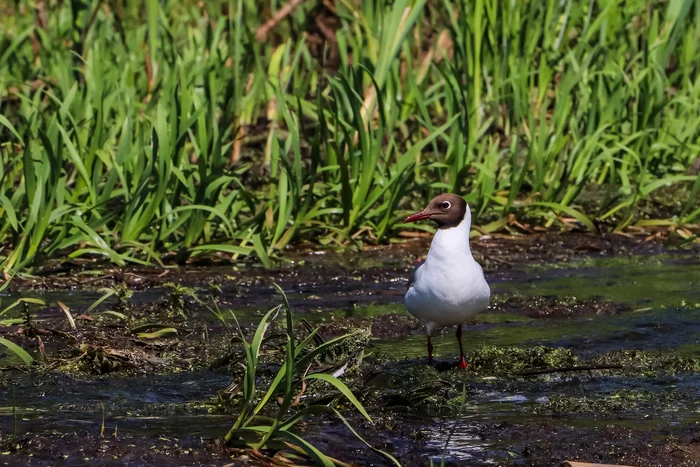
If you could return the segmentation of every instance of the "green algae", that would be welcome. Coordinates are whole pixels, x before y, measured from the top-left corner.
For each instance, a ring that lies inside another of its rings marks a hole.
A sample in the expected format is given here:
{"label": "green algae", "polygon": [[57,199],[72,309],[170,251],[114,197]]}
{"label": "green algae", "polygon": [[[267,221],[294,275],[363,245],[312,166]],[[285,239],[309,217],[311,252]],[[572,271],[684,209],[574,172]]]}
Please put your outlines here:
{"label": "green algae", "polygon": [[360,306],[356,305],[353,307],[351,311],[338,310],[332,311],[333,314],[343,316],[354,316],[368,318],[390,314],[408,314],[403,303],[394,303],[392,304],[373,304]]}
{"label": "green algae", "polygon": [[524,323],[533,322],[532,318],[514,313],[496,312],[481,312],[472,319],[485,324],[496,324],[519,323]]}
{"label": "green algae", "polygon": [[655,308],[700,303],[697,286],[700,282],[700,268],[691,264],[680,264],[672,262],[670,256],[631,256],[591,257],[571,262],[559,266],[580,271],[575,275],[556,274],[557,264],[542,266],[531,266],[531,274],[538,279],[524,284],[513,284],[506,282],[498,284],[498,291],[541,296],[545,295],[560,296],[564,290],[567,295],[585,299],[603,296],[608,300],[619,303],[650,306]]}
{"label": "green algae", "polygon": [[[342,317],[349,316],[367,318],[379,317],[393,314],[411,316],[407,311],[402,303],[398,304],[395,303],[391,304],[375,304],[358,306],[354,306],[351,311],[341,310],[334,310],[330,312],[331,316]],[[500,312],[493,312],[485,311],[474,316],[471,320],[479,323],[494,324],[512,322],[527,322],[533,319],[516,313]],[[508,296],[504,297],[499,295],[497,299],[501,302],[505,301]],[[523,300],[529,301],[533,301],[533,297],[522,296]],[[492,299],[492,305],[497,300]],[[329,314],[324,312],[324,316]]]}
{"label": "green algae", "polygon": [[496,375],[513,375],[520,372],[537,369],[572,366],[578,364],[578,358],[572,353],[571,349],[540,346],[530,347],[507,347],[485,346],[474,351],[469,357],[470,370],[481,374]]}
{"label": "green algae", "polygon": [[529,319],[553,319],[569,318],[581,316],[602,316],[615,315],[632,310],[631,306],[612,302],[598,298],[583,299],[568,295],[547,296],[543,295],[534,296],[518,293],[514,294],[496,294],[492,299],[491,309],[499,311],[495,315],[513,315],[520,316],[522,320]]}
{"label": "green algae", "polygon": [[354,332],[337,344],[332,346],[325,352],[316,357],[315,361],[320,362],[331,363],[346,362],[349,360],[356,360],[354,367],[359,365],[362,360],[362,355],[371,338],[371,333],[369,329],[356,329]]}
{"label": "green algae", "polygon": [[[433,339],[437,366],[426,365],[425,338],[401,303],[361,305],[349,310],[327,309],[340,306],[331,300],[310,299],[306,304],[318,308],[302,315],[311,322],[324,321],[323,336],[326,341],[341,333],[359,329],[359,336],[316,360],[311,371],[342,372],[342,378],[376,419],[400,420],[400,413],[410,414],[417,427],[432,423],[426,416],[437,413],[453,421],[457,409],[467,404],[469,415],[492,421],[516,420],[516,424],[563,419],[577,427],[606,415],[612,425],[624,417],[640,419],[657,414],[678,413],[673,419],[686,420],[696,415],[691,411],[700,386],[692,373],[700,373],[699,350],[696,345],[693,323],[700,314],[694,305],[696,292],[681,294],[670,309],[657,306],[654,296],[637,298],[645,304],[625,307],[610,301],[610,293],[631,284],[639,291],[645,289],[635,284],[643,261],[626,271],[621,266],[603,287],[600,280],[583,277],[559,277],[560,284],[575,280],[578,288],[596,298],[589,299],[577,289],[551,287],[552,296],[545,296],[552,281],[547,275],[513,283],[495,282],[494,291],[513,286],[516,294],[494,292],[491,309],[475,316],[464,328],[464,342],[470,369],[464,372],[456,368],[459,352],[452,327]],[[195,368],[229,352],[223,334],[231,331],[232,319],[217,324],[218,342],[204,345],[210,355],[203,358],[187,348],[202,339],[201,320],[213,317],[205,311],[202,315],[187,308],[195,301],[185,289],[178,289],[148,305],[137,299],[138,306],[130,306],[131,325],[153,321],[154,312],[168,323],[183,319],[182,311],[186,311],[194,332],[172,340],[157,342],[136,341],[123,326],[116,330],[96,314],[93,323],[78,323],[80,332],[72,334],[95,347],[109,339],[111,345],[123,338],[167,361],[159,364],[125,365],[107,377],[101,376],[104,359],[114,358],[108,352],[90,351],[91,360],[80,362],[86,367],[71,369],[85,380],[115,379],[141,372],[175,372]],[[164,404],[133,405],[139,417],[149,413],[169,417],[191,414],[194,421],[204,412],[217,413],[224,408],[207,398],[229,383],[225,378],[219,387],[202,391],[203,402]],[[279,368],[285,341],[272,333],[264,344],[259,381],[263,388]],[[346,405],[329,386],[309,381],[299,404],[301,408],[317,403]],[[595,364],[624,364],[623,370],[601,370],[551,374],[529,378],[518,377],[519,372],[556,367],[583,366]],[[219,368],[219,374],[228,374],[235,382],[241,354],[232,352],[228,364]],[[252,321],[260,316],[251,308],[236,310],[237,317]],[[384,328],[380,340],[367,334],[380,325]],[[296,330],[296,339],[304,339],[308,333],[300,325]],[[636,346],[665,348],[661,351],[630,350]],[[544,282],[546,288],[531,290],[531,279],[537,288]],[[62,353],[70,341],[60,340]],[[296,298],[303,301],[310,296],[299,293]],[[632,386],[627,390],[612,390],[620,386]],[[625,346],[628,352],[610,351]],[[689,290],[693,284],[679,284]],[[641,307],[651,310],[630,312]],[[543,393],[550,399],[542,404]]]}
{"label": "green algae", "polygon": [[[610,352],[597,356],[591,360],[593,364],[617,364],[622,365],[626,374],[645,376],[652,376],[662,374],[671,374],[669,375],[696,373],[700,372],[700,354],[697,346],[684,346],[682,351],[648,351],[633,349],[623,349]],[[696,355],[690,355],[691,351]]]}
{"label": "green algae", "polygon": [[652,413],[665,412],[674,412],[678,410],[678,403],[686,400],[689,396],[683,392],[653,391],[637,389],[622,389],[614,392],[596,397],[585,396],[577,397],[555,394],[550,397],[548,402],[540,405],[523,407],[523,410],[530,410],[538,414],[602,414],[636,412]]}
{"label": "green algae", "polygon": [[[465,352],[473,352],[483,345],[510,347],[540,345],[570,339],[598,338],[602,336],[612,336],[619,332],[628,330],[628,323],[586,318],[561,320],[534,320],[520,323],[486,326],[463,326],[463,343]],[[387,361],[426,357],[426,339],[424,335],[415,334],[401,339],[377,339],[372,342],[372,347],[386,357]],[[433,337],[434,355],[438,357],[457,357],[459,351],[455,337],[451,330],[442,329],[443,334]]]}
{"label": "green algae", "polygon": [[[352,317],[369,318],[380,317],[390,315],[403,315],[411,317],[402,303],[355,305],[350,311],[346,310],[332,310],[328,312],[324,312],[322,316],[316,318],[321,319],[331,316],[338,318]],[[485,324],[496,324],[514,322],[527,322],[533,319],[518,313],[498,310],[492,311],[485,311],[474,316],[470,321]],[[533,308],[539,306],[541,301],[536,297],[532,297],[524,295],[517,296],[523,303],[523,307]],[[512,295],[506,294],[498,294],[492,297],[492,309],[512,298]],[[577,301],[572,296],[572,301]],[[317,320],[312,317],[311,320]],[[568,306],[564,304],[561,306]]]}

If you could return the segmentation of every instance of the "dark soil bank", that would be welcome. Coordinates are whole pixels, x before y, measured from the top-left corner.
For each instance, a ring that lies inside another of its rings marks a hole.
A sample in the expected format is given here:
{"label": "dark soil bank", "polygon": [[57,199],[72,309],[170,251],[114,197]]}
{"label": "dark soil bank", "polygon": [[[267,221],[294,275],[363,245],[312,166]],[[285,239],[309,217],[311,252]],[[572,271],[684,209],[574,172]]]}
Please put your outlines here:
{"label": "dark soil bank", "polygon": [[[99,270],[88,264],[54,266],[31,278],[17,278],[3,296],[0,311],[20,298],[32,298],[1,315],[0,336],[24,347],[36,361],[28,368],[8,349],[0,346],[0,463],[7,465],[283,465],[282,450],[240,451],[220,443],[239,410],[236,384],[242,373],[243,352],[237,336],[236,320],[249,337],[264,313],[282,302],[272,283],[281,284],[295,313],[296,338],[303,339],[317,325],[320,343],[352,331],[354,336],[318,360],[312,370],[335,374],[350,387],[372,417],[372,425],[328,386],[309,384],[299,402],[299,408],[332,402],[370,445],[393,455],[404,465],[495,465],[555,465],[564,460],[639,465],[700,465],[699,411],[700,401],[700,252],[695,245],[682,249],[665,246],[655,239],[569,234],[516,238],[490,237],[473,240],[475,255],[483,265],[493,292],[492,306],[463,327],[470,367],[464,372],[456,368],[457,347],[453,329],[445,329],[435,341],[436,365],[427,365],[422,325],[404,311],[402,299],[411,267],[427,252],[424,240],[346,254],[297,251],[271,271],[222,258],[177,269]],[[296,426],[296,432],[331,457],[356,465],[389,465],[387,458],[365,446],[337,417],[315,414]],[[260,354],[259,387],[264,390],[278,370],[285,353],[284,320],[279,316],[269,329]],[[65,309],[75,321],[72,328]]]}

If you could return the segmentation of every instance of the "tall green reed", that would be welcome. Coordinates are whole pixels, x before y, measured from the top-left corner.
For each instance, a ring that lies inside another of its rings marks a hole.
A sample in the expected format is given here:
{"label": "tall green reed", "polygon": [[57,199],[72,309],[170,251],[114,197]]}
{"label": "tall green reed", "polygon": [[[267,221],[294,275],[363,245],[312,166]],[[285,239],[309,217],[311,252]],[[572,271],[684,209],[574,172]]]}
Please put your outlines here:
{"label": "tall green reed", "polygon": [[[692,0],[672,0],[666,3],[576,2],[416,2],[335,3],[338,25],[321,56],[298,31],[311,31],[305,17],[319,9],[305,4],[263,44],[254,39],[261,4],[248,0],[222,0],[201,6],[193,2],[116,3],[108,8],[94,0],[78,11],[65,4],[50,5],[46,22],[20,15],[30,4],[20,1],[16,14],[2,18],[7,35],[0,40],[0,158],[1,267],[6,271],[32,269],[52,258],[103,258],[115,264],[179,261],[218,250],[236,257],[254,254],[266,265],[291,242],[310,238],[332,245],[386,240],[397,233],[403,213],[446,189],[463,194],[476,210],[476,222],[499,219],[492,227],[502,229],[509,214],[529,214],[548,227],[571,215],[591,229],[596,221],[620,229],[640,221],[637,204],[665,186],[687,187],[677,223],[688,224],[697,220],[697,176],[685,172],[699,152],[698,22]],[[331,71],[320,66],[331,51],[337,55],[337,67]],[[601,195],[596,204],[581,207],[583,193]]]}

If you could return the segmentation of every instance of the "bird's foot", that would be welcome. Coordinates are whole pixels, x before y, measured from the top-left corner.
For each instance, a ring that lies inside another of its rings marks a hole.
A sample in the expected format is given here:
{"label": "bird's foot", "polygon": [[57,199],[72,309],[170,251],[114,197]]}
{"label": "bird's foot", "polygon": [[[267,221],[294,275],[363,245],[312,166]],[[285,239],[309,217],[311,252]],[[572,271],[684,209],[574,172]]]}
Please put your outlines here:
{"label": "bird's foot", "polygon": [[465,370],[469,367],[468,366],[467,364],[464,356],[462,356],[459,364],[459,368]]}

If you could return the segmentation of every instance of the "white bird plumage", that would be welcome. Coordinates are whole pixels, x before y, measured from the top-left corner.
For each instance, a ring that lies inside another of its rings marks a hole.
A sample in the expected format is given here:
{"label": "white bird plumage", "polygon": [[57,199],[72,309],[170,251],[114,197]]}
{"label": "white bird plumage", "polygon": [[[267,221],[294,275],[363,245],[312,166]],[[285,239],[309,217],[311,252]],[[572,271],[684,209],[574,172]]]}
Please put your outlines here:
{"label": "white bird plumage", "polygon": [[423,219],[430,219],[436,222],[439,227],[432,241],[425,261],[414,270],[404,301],[406,309],[426,326],[428,358],[432,363],[432,347],[431,338],[437,326],[456,325],[461,360],[459,365],[462,369],[467,367],[461,340],[462,334],[462,324],[475,314],[484,310],[488,307],[490,299],[490,288],[484,276],[482,267],[475,261],[470,248],[471,211],[463,198],[453,194],[446,194],[435,197],[425,209],[408,217],[405,222],[413,222]]}
{"label": "white bird plumage", "polygon": [[473,258],[469,242],[471,219],[469,207],[467,207],[465,217],[456,227],[438,230],[433,239],[425,262],[415,270],[412,284],[404,298],[404,304],[409,312],[425,324],[428,336],[432,336],[436,326],[461,325],[473,315],[486,309],[490,300],[490,288],[485,279],[482,268]]}

